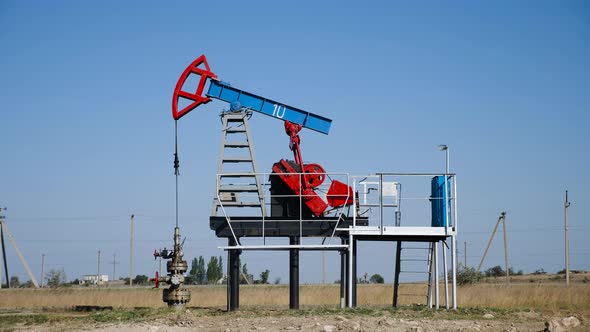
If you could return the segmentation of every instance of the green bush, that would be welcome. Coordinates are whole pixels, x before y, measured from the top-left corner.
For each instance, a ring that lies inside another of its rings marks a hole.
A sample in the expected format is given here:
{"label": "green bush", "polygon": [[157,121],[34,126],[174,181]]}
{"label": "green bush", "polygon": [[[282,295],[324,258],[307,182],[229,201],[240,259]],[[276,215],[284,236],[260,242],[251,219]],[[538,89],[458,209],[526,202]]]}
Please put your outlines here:
{"label": "green bush", "polygon": [[471,267],[466,267],[460,264],[458,267],[457,274],[457,284],[460,285],[464,285],[476,283],[480,281],[481,281],[484,276],[484,274],[476,270],[475,268]]}

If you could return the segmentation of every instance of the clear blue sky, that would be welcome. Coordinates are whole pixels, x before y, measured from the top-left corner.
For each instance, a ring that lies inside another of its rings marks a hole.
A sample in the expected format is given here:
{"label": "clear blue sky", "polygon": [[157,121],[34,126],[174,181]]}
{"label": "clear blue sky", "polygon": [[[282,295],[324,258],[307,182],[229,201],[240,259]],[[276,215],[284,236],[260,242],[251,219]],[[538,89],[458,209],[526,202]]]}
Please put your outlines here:
{"label": "clear blue sky", "polygon": [[[435,146],[445,143],[451,147],[451,169],[460,175],[460,244],[467,240],[469,265],[477,264],[499,212],[507,210],[511,264],[515,269],[556,271],[563,268],[563,198],[565,189],[570,190],[571,268],[590,270],[590,228],[585,210],[590,204],[590,134],[590,7],[586,1],[496,1],[486,4],[471,2],[381,2],[313,1],[187,2],[53,1],[2,1],[0,8],[0,205],[7,206],[7,223],[37,277],[40,273],[41,253],[47,254],[47,268],[64,268],[70,280],[96,271],[96,251],[103,250],[103,271],[112,272],[112,254],[117,253],[117,276],[128,275],[129,214],[136,213],[135,273],[152,274],[157,267],[150,255],[155,248],[171,244],[174,205],[173,148],[173,122],[170,107],[173,88],[180,73],[197,56],[205,53],[218,77],[240,87],[335,120],[329,137],[309,131],[302,133],[304,159],[322,164],[328,171],[361,174],[383,171],[442,171],[445,159]],[[219,111],[228,106],[214,101],[181,119],[181,228],[187,239],[186,258],[225,254],[216,248],[222,244],[207,227],[220,139]],[[260,169],[269,172],[272,163],[291,154],[280,122],[258,115],[251,122]],[[360,250],[359,273],[379,273],[392,281],[394,244],[365,244]],[[287,253],[246,253],[242,258],[256,275],[268,267],[272,278],[287,280]],[[320,253],[302,253],[302,281],[318,282],[321,277]],[[486,267],[504,263],[500,236],[492,247]],[[28,279],[11,246],[9,261],[11,274]],[[338,279],[338,255],[329,253],[328,281]]]}

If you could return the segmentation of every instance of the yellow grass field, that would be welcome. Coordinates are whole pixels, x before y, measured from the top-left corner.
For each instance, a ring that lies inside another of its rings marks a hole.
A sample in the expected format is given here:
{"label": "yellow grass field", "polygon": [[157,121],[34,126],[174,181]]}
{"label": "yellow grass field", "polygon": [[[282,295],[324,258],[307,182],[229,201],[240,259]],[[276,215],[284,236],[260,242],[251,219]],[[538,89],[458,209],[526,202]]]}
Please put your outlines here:
{"label": "yellow grass field", "polygon": [[[527,309],[546,312],[566,311],[590,314],[590,284],[557,285],[545,284],[493,284],[484,283],[458,288],[458,307],[468,307],[514,309]],[[0,308],[13,309],[70,308],[77,305],[87,305],[110,306],[123,308],[146,307],[156,308],[165,306],[161,299],[161,289],[136,288],[73,288],[51,289],[0,289]],[[289,292],[287,285],[256,285],[248,286],[242,285],[240,289],[240,306],[288,308]],[[300,302],[302,307],[319,306],[330,306],[337,307],[339,303],[339,285],[334,285],[301,285]],[[225,307],[226,299],[226,286],[191,286],[192,298],[189,307]],[[390,306],[392,301],[392,285],[358,285],[358,306]],[[400,305],[425,304],[426,287],[422,285],[404,284],[400,286]],[[441,287],[441,304],[444,304],[443,291]]]}

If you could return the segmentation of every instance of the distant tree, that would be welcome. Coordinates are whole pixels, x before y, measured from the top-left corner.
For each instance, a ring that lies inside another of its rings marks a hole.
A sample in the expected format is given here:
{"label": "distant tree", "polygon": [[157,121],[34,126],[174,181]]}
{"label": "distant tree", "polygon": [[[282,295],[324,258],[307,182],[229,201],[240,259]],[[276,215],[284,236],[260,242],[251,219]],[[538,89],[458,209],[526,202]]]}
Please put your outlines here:
{"label": "distant tree", "polygon": [[207,280],[207,273],[205,265],[205,261],[203,256],[199,256],[196,272],[196,280],[197,284],[205,284]]}
{"label": "distant tree", "polygon": [[341,280],[339,279],[338,279],[334,281],[334,284],[340,284]]}
{"label": "distant tree", "polygon": [[48,286],[52,288],[56,288],[62,286],[66,281],[66,275],[64,270],[62,269],[60,270],[56,269],[52,269],[46,274],[47,284]]}
{"label": "distant tree", "polygon": [[536,270],[531,274],[538,275],[546,274],[548,272],[545,272],[543,268],[541,268]]}
{"label": "distant tree", "polygon": [[488,269],[484,272],[486,277],[498,277],[503,276],[507,273],[502,269],[502,267],[498,265]]}
{"label": "distant tree", "polygon": [[136,275],[136,276],[133,280],[133,284],[140,285],[144,285],[148,284],[149,280],[149,277],[145,275]]}
{"label": "distant tree", "polygon": [[32,281],[33,280],[28,280],[21,286],[24,288],[33,288],[35,287]]}
{"label": "distant tree", "polygon": [[190,285],[196,284],[196,270],[198,263],[198,259],[194,257],[191,263],[191,268],[186,276],[185,280],[185,284]]}
{"label": "distant tree", "polygon": [[260,283],[263,284],[268,284],[268,280],[270,271],[267,268],[266,270],[260,273]]}
{"label": "distant tree", "polygon": [[207,274],[207,280],[209,284],[213,284],[215,283],[222,278],[222,271],[219,270],[219,265],[218,258],[214,256],[212,256],[208,262],[206,276]]}
{"label": "distant tree", "polygon": [[370,277],[369,281],[370,283],[379,284],[383,284],[384,282],[384,278],[379,274],[374,274]]}
{"label": "distant tree", "polygon": [[20,282],[18,276],[11,276],[10,279],[10,287],[13,288],[18,288],[20,286]]}
{"label": "distant tree", "polygon": [[[479,282],[483,278],[484,274],[478,271],[472,267],[466,267],[461,264],[459,264],[456,275],[457,279],[457,284],[462,285],[471,284]],[[452,281],[452,272],[449,272],[449,277]]]}
{"label": "distant tree", "polygon": [[275,285],[279,285],[281,282],[281,278],[279,277],[277,278],[275,278],[274,283]]}

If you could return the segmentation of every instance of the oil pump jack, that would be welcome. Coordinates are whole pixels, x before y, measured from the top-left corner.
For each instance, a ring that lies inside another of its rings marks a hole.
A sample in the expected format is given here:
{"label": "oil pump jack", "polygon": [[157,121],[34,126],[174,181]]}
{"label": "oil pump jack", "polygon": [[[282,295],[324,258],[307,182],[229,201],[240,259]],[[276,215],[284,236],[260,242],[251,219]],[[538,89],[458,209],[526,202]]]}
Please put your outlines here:
{"label": "oil pump jack", "polygon": [[[287,216],[302,213],[297,217],[312,218],[321,217],[329,206],[336,208],[352,204],[352,187],[333,179],[327,194],[327,203],[314,191],[325,181],[326,173],[321,165],[314,163],[304,164],[300,146],[301,140],[299,133],[304,127],[328,135],[332,120],[234,87],[218,79],[210,68],[205,55],[201,55],[186,68],[178,80],[174,91],[172,103],[172,115],[175,121],[175,140],[177,145],[177,121],[192,110],[215,99],[229,103],[232,111],[240,110],[249,112],[254,111],[284,121],[284,129],[290,140],[289,145],[294,157],[294,161],[282,159],[272,166],[271,186],[270,190],[273,197],[272,213]],[[171,260],[167,262],[167,276],[156,276],[153,280],[158,288],[160,281],[171,285],[163,292],[163,300],[171,306],[185,305],[190,299],[190,292],[182,286],[184,282],[184,274],[188,268],[186,261],[182,259],[183,254],[178,221],[174,231],[174,249],[155,251],[153,256]],[[199,76],[198,86],[193,93],[183,90],[188,78],[193,75]],[[174,164],[176,177],[178,175],[179,161],[176,147]],[[298,196],[304,204],[304,210],[299,209],[299,199],[292,196]],[[185,107],[179,107],[180,100],[189,101]],[[260,202],[260,206],[264,216],[265,212],[264,202]],[[203,94],[208,83],[208,92]]]}
{"label": "oil pump jack", "polygon": [[[273,165],[272,169],[278,179],[271,184],[271,193],[281,194],[285,191],[302,197],[309,215],[317,217],[321,216],[329,206],[338,207],[351,204],[352,196],[352,188],[338,181],[333,181],[327,193],[327,203],[313,190],[323,183],[326,175],[324,168],[316,163],[304,164],[300,146],[301,140],[299,133],[304,127],[323,134],[328,134],[331,126],[332,120],[243,90],[238,89],[225,82],[219,80],[211,70],[204,55],[201,55],[185,69],[177,83],[174,93],[172,105],[172,115],[176,121],[195,108],[214,99],[220,100],[231,104],[231,109],[244,109],[263,114],[284,121],[285,132],[290,138],[290,148],[294,156],[294,160],[290,161],[283,159]],[[194,93],[187,92],[183,90],[188,77],[193,74],[200,76],[199,84]],[[189,104],[183,108],[179,108],[179,99],[189,100]],[[209,83],[208,91],[204,96],[205,84]],[[348,195],[349,199],[342,199]]]}

